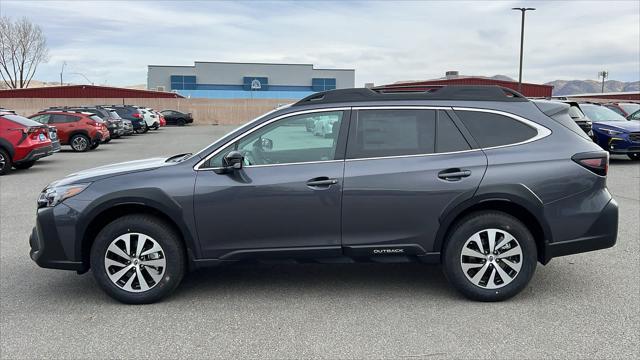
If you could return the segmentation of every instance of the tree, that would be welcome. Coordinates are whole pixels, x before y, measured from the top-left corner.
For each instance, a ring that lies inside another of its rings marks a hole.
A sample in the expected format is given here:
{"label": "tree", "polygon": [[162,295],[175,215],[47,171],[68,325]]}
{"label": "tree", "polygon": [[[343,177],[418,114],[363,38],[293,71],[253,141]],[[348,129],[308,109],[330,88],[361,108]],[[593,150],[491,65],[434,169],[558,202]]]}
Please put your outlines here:
{"label": "tree", "polygon": [[0,75],[6,86],[10,88],[27,88],[34,75],[39,64],[48,61],[48,50],[45,37],[40,26],[34,24],[26,18],[14,21],[7,17],[2,17],[0,20]]}

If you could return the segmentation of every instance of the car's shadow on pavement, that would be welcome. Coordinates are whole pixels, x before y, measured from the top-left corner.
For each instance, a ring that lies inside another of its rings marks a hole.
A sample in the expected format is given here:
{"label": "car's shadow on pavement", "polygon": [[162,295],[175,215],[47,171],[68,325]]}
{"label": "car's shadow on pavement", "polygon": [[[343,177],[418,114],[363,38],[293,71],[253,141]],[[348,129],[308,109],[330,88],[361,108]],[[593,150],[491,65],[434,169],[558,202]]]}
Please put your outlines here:
{"label": "car's shadow on pavement", "polygon": [[214,297],[222,295],[244,297],[256,296],[277,298],[285,294],[301,297],[328,294],[340,296],[383,296],[391,294],[414,295],[451,298],[457,296],[449,286],[440,267],[421,264],[364,264],[242,264],[220,267],[201,269],[188,274],[175,294],[171,299],[180,299]]}

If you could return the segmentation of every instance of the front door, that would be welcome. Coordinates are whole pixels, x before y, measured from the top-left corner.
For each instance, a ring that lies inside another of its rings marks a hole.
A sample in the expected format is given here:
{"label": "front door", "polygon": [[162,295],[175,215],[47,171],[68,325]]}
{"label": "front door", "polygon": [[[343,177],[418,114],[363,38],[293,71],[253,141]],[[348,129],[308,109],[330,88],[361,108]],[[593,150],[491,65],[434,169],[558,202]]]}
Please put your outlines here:
{"label": "front door", "polygon": [[354,112],[350,130],[345,167],[343,199],[343,243],[346,255],[359,256],[392,255],[415,255],[433,251],[433,243],[439,224],[439,217],[449,204],[472,196],[485,172],[487,161],[483,151],[472,149],[446,110],[421,108],[399,109],[363,109]]}
{"label": "front door", "polygon": [[[340,217],[344,163],[344,146],[349,112],[340,110],[308,113],[277,118],[249,133],[225,147],[204,164],[197,173],[194,201],[195,215],[202,254],[208,258],[239,259],[245,256],[303,256],[305,252],[314,257],[341,253]],[[222,157],[232,150],[240,151],[244,156],[243,169],[224,174],[218,174],[213,170],[222,166]]]}

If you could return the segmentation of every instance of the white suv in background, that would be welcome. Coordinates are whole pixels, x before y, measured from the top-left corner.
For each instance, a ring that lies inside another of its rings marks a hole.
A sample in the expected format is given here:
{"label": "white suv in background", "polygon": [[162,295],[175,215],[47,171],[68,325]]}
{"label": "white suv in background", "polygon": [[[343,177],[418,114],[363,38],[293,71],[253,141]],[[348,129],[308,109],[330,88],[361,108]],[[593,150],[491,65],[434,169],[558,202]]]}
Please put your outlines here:
{"label": "white suv in background", "polygon": [[144,120],[147,125],[148,128],[156,130],[159,128],[160,124],[158,116],[155,113],[152,109],[148,108],[138,108],[138,110],[142,113]]}

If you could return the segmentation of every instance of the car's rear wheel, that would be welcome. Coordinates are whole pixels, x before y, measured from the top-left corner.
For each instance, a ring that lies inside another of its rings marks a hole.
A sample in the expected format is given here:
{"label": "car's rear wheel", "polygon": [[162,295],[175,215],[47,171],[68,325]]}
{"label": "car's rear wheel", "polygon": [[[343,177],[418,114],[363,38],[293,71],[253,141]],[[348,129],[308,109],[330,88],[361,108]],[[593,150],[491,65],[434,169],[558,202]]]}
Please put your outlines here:
{"label": "car's rear wheel", "polygon": [[26,161],[18,163],[13,164],[13,166],[17,169],[21,169],[21,170],[30,168],[31,167],[35,164],[36,161],[34,160],[30,161]]}
{"label": "car's rear wheel", "polygon": [[4,175],[9,173],[11,171],[12,163],[11,159],[9,155],[5,150],[0,148],[0,175]]}
{"label": "car's rear wheel", "polygon": [[171,227],[161,220],[152,216],[140,214],[125,216],[115,220],[103,228],[96,238],[91,250],[91,260],[92,271],[97,282],[110,296],[124,303],[135,304],[153,303],[170,294],[179,284],[184,275],[185,269],[185,259],[184,250],[179,237]]}
{"label": "car's rear wheel", "polygon": [[186,124],[186,120],[181,118],[179,119],[177,119],[177,126],[185,126]]}
{"label": "car's rear wheel", "polygon": [[471,214],[454,225],[444,249],[443,259],[445,275],[453,286],[464,295],[470,299],[482,301],[499,301],[507,299],[517,294],[525,288],[533,275],[537,262],[537,254],[535,241],[531,233],[523,223],[514,217],[501,212],[486,211]]}
{"label": "car's rear wheel", "polygon": [[72,136],[69,142],[71,146],[72,149],[77,152],[84,152],[90,149],[91,143],[90,139],[86,136],[81,134],[77,134]]}
{"label": "car's rear wheel", "polygon": [[636,161],[640,160],[640,153],[631,153],[633,154],[628,154],[628,157],[632,160]]}

